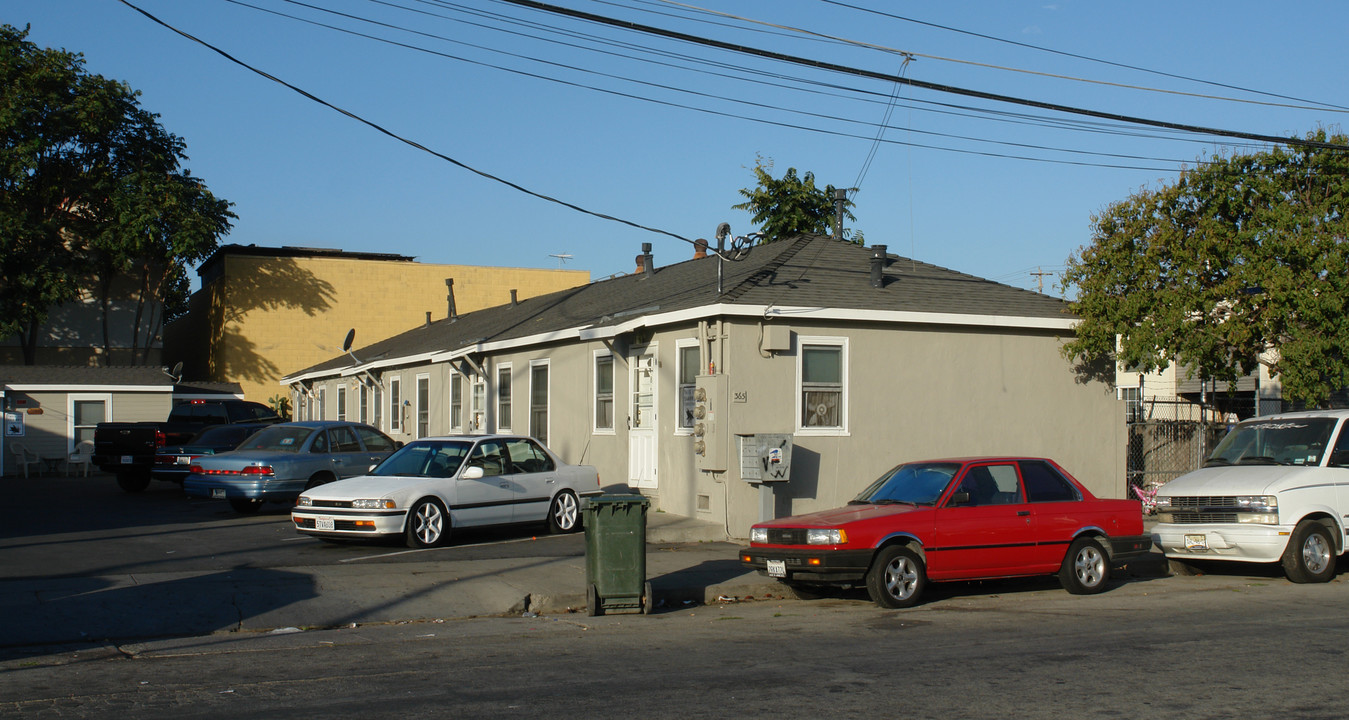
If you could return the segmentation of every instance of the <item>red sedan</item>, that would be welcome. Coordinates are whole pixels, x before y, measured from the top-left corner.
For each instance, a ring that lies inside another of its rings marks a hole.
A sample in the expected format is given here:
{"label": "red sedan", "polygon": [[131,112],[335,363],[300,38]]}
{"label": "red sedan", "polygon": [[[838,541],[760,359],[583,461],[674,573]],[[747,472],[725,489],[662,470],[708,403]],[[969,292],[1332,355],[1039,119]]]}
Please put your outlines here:
{"label": "red sedan", "polygon": [[741,563],[780,580],[805,595],[826,586],[865,585],[872,600],[886,608],[907,608],[918,602],[927,582],[1057,574],[1065,588],[1073,594],[1090,594],[1104,590],[1112,568],[1150,551],[1152,539],[1144,533],[1140,503],[1136,500],[1097,499],[1053,460],[1039,458],[985,457],[904,463],[883,474],[845,507],[758,523],[751,528],[750,547],[741,553]]}

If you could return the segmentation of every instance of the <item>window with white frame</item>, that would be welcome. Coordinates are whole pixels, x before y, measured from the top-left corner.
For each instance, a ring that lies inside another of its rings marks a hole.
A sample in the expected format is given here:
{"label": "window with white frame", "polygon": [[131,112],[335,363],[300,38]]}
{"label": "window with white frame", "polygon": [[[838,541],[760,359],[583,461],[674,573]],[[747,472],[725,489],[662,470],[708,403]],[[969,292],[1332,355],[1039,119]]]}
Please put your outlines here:
{"label": "window with white frame", "polygon": [[315,419],[320,420],[325,420],[326,418],[325,412],[326,402],[326,388],[321,387],[317,391],[317,404],[316,408],[317,416]]}
{"label": "window with white frame", "polygon": [[429,402],[429,374],[418,374],[416,378],[416,398],[417,404],[416,419],[416,438],[429,436],[429,419],[430,415]]}
{"label": "window with white frame", "polygon": [[469,376],[471,393],[470,394],[470,402],[469,431],[483,431],[486,426],[486,378],[482,375],[475,373]]}
{"label": "window with white frame", "polygon": [[593,431],[610,432],[614,431],[614,362],[612,353],[596,351],[593,357],[593,390],[594,398],[592,418]]}
{"label": "window with white frame", "polygon": [[373,427],[383,430],[383,394],[381,386],[375,385],[371,388],[372,392],[372,397],[371,401],[373,412],[371,423]]}
{"label": "window with white frame", "polygon": [[548,441],[549,403],[549,366],[547,361],[533,361],[530,367],[530,421],[529,434],[547,446]]}
{"label": "window with white frame", "polygon": [[342,421],[346,421],[347,403],[347,394],[345,385],[339,385],[337,388],[337,420]]}
{"label": "window with white frame", "polygon": [[691,432],[694,425],[693,409],[696,380],[701,366],[699,345],[696,339],[677,340],[676,349],[676,367],[678,407],[677,431]]}
{"label": "window with white frame", "polygon": [[458,372],[451,370],[448,378],[450,399],[449,403],[450,409],[450,427],[460,431],[463,427],[463,398],[461,376]]}
{"label": "window with white frame", "polygon": [[497,430],[509,430],[512,426],[512,369],[510,364],[497,364],[497,384],[496,388],[497,400]]}
{"label": "window with white frame", "polygon": [[844,338],[816,338],[802,337],[799,344],[798,361],[798,394],[799,400],[798,429],[805,434],[846,434],[847,402],[846,392],[847,344]]}
{"label": "window with white frame", "polygon": [[370,420],[368,411],[369,409],[369,399],[370,389],[362,380],[358,390],[359,395],[358,422],[369,423]]}
{"label": "window with white frame", "polygon": [[390,432],[402,432],[401,382],[401,378],[391,378],[389,382],[389,426]]}
{"label": "window with white frame", "polygon": [[112,402],[112,394],[70,394],[67,399],[68,404],[67,413],[69,425],[68,436],[70,445],[69,451],[74,452],[81,441],[93,441],[96,424],[108,420]]}

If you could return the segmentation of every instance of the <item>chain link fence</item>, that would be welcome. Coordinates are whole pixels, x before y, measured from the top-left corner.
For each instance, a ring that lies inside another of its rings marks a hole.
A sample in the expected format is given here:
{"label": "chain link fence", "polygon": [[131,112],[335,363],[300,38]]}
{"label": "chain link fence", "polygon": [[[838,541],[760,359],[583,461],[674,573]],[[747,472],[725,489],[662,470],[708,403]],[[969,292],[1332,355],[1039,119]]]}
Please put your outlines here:
{"label": "chain link fence", "polygon": [[[1141,488],[1153,483],[1163,484],[1197,468],[1236,421],[1253,416],[1256,410],[1253,398],[1229,397],[1220,395],[1204,405],[1184,400],[1147,400],[1129,405],[1128,424],[1127,474],[1130,485]],[[1259,412],[1263,415],[1281,411],[1280,403],[1266,399],[1260,402]]]}

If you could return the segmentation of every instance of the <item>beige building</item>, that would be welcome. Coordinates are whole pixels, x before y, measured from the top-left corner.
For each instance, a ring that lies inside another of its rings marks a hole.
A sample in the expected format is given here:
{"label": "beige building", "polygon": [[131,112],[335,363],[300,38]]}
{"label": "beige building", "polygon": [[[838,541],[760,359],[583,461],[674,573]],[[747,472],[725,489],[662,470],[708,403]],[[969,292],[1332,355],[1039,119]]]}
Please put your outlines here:
{"label": "beige building", "polygon": [[[397,440],[452,433],[514,432],[537,436],[568,462],[595,465],[606,486],[625,484],[652,499],[653,509],[722,524],[730,537],[743,538],[756,520],[841,506],[886,470],[903,461],[974,455],[1028,455],[1054,458],[1099,497],[1127,497],[1123,405],[1110,384],[1078,375],[1059,352],[1075,321],[1062,301],[846,242],[808,236],[755,247],[731,260],[700,256],[661,268],[646,254],[638,273],[422,326],[355,350],[356,359],[338,354],[285,378],[303,417],[373,421]],[[750,442],[768,435],[790,454],[789,471],[769,478]]]}
{"label": "beige building", "polygon": [[410,256],[310,248],[225,245],[204,262],[198,271],[202,288],[192,296],[188,315],[170,324],[165,331],[165,365],[182,361],[184,378],[240,383],[246,398],[260,403],[287,392],[278,382],[283,375],[341,354],[346,333],[354,329],[358,348],[412,327],[479,309],[587,284],[589,271],[486,267],[418,263]]}

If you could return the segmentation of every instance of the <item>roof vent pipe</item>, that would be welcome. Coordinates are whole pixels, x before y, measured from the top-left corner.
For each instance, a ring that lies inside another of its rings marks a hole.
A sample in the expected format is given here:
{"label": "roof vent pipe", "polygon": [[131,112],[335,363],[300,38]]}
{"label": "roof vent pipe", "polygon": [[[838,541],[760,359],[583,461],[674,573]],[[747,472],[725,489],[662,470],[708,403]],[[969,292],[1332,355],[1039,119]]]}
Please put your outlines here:
{"label": "roof vent pipe", "polygon": [[647,277],[652,277],[654,274],[654,267],[651,243],[642,243],[642,267]]}
{"label": "roof vent pipe", "polygon": [[447,317],[452,321],[457,320],[457,315],[453,287],[455,281],[451,278],[446,278],[445,283],[447,287],[447,302],[448,306],[447,313]]}
{"label": "roof vent pipe", "polygon": [[694,259],[701,259],[707,257],[707,248],[708,244],[705,239],[700,238],[694,241],[694,247],[695,251],[694,255]]}
{"label": "roof vent pipe", "polygon": [[430,327],[431,324],[432,312],[427,310],[425,314],[426,318],[425,323],[425,327]]}
{"label": "roof vent pipe", "polygon": [[513,307],[517,306],[518,302],[517,293],[517,289],[510,289],[510,306]]}
{"label": "roof vent pipe", "polygon": [[884,271],[888,258],[886,245],[872,245],[872,255],[870,261],[870,279],[872,287],[880,288],[884,286]]}

